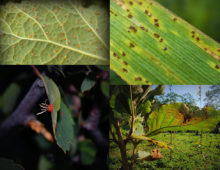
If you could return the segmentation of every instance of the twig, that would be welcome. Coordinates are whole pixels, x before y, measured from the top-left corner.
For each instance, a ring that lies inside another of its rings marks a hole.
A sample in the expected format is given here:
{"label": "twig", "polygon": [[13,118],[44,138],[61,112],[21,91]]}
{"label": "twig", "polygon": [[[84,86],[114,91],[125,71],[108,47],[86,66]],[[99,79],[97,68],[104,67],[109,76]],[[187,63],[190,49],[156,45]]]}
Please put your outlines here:
{"label": "twig", "polygon": [[133,103],[132,92],[132,88],[130,85],[130,91],[131,103],[132,111],[131,109],[132,115],[131,125],[127,138],[125,140],[127,141],[129,139],[133,132],[134,124],[135,116],[135,112]]}
{"label": "twig", "polygon": [[11,131],[12,130],[17,127],[20,126],[26,126],[29,121],[33,119],[36,119],[35,116],[31,115],[30,113],[32,109],[43,95],[45,94],[45,89],[43,83],[40,79],[36,79],[38,80],[35,80],[30,89],[27,93],[14,112],[5,120],[0,124],[0,138],[4,137],[5,135],[9,135]]}

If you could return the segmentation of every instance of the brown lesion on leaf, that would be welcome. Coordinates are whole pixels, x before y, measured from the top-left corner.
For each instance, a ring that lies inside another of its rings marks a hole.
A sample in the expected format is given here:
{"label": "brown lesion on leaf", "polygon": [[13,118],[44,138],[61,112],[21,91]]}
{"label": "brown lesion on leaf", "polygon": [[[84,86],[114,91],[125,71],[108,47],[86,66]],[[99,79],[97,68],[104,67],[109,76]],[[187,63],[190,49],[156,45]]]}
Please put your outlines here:
{"label": "brown lesion on leaf", "polygon": [[142,26],[139,27],[144,31],[148,32],[148,29]]}
{"label": "brown lesion on leaf", "polygon": [[133,44],[131,42],[129,46],[132,48],[134,48],[136,46]]}
{"label": "brown lesion on leaf", "polygon": [[167,47],[164,47],[163,50],[166,51],[167,51]]}
{"label": "brown lesion on leaf", "polygon": [[113,56],[118,59],[120,59],[120,55],[119,57],[115,52],[113,52]]}
{"label": "brown lesion on leaf", "polygon": [[129,71],[125,68],[122,68],[122,71],[126,73]]}
{"label": "brown lesion on leaf", "polygon": [[144,4],[140,1],[137,3],[140,5]]}
{"label": "brown lesion on leaf", "polygon": [[133,5],[133,2],[131,1],[128,2],[130,3],[128,4]]}
{"label": "brown lesion on leaf", "polygon": [[154,36],[155,38],[159,38],[161,36],[159,34],[155,33],[154,32]]}
{"label": "brown lesion on leaf", "polygon": [[133,30],[133,32],[137,32],[137,30],[134,26],[130,26],[129,29]]}
{"label": "brown lesion on leaf", "polygon": [[128,14],[128,18],[132,18],[133,17],[132,14]]}
{"label": "brown lesion on leaf", "polygon": [[200,37],[197,37],[196,40],[199,41],[200,39]]}
{"label": "brown lesion on leaf", "polygon": [[159,23],[157,23],[153,24],[157,27],[159,27]]}
{"label": "brown lesion on leaf", "polygon": [[147,14],[149,13],[148,10],[145,10],[144,13]]}
{"label": "brown lesion on leaf", "polygon": [[123,50],[122,55],[122,56],[126,56],[126,54]]}
{"label": "brown lesion on leaf", "polygon": [[175,17],[174,16],[173,21],[176,21],[178,19]]}
{"label": "brown lesion on leaf", "polygon": [[138,76],[139,77],[135,77],[134,80],[137,81],[142,81],[142,78]]}
{"label": "brown lesion on leaf", "polygon": [[215,65],[215,68],[218,69],[220,68],[219,65]]}
{"label": "brown lesion on leaf", "polygon": [[128,64],[128,62],[127,61],[123,61],[123,64],[127,66]]}
{"label": "brown lesion on leaf", "polygon": [[163,42],[163,38],[160,38],[160,42]]}

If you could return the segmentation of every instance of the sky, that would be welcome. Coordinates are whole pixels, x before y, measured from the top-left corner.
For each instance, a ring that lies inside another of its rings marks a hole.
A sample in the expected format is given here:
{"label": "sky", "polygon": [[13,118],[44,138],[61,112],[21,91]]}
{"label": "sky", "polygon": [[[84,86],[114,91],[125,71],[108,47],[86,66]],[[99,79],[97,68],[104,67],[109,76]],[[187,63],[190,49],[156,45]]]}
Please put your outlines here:
{"label": "sky", "polygon": [[[207,90],[208,92],[210,85],[201,85],[201,90],[202,94],[201,96],[202,100],[201,105],[200,107],[200,101],[198,101],[199,96],[198,96],[197,92],[198,94],[199,89],[199,85],[172,85],[172,91],[177,94],[182,95],[186,93],[190,93],[193,97],[195,100],[197,106],[201,108],[203,107],[205,103],[204,102],[205,94]],[[165,88],[165,95],[170,92],[169,87],[171,86],[166,85]],[[157,86],[152,87],[154,88]]]}

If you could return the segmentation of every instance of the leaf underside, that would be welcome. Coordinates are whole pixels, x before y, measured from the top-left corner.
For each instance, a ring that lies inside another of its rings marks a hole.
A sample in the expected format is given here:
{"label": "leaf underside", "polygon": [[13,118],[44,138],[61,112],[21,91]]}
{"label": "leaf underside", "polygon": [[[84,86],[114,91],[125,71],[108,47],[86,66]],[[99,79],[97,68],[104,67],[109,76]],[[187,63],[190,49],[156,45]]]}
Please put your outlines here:
{"label": "leaf underside", "polygon": [[78,0],[67,0],[63,1],[59,0],[41,0],[37,1],[33,0],[25,1],[25,0],[20,3],[14,3],[10,2],[5,5],[0,7],[0,64],[108,64],[108,48],[107,44],[108,40],[108,15],[106,9],[98,5],[91,5],[86,8],[81,5],[82,3]]}
{"label": "leaf underside", "polygon": [[[220,63],[220,44],[215,41],[204,34],[154,1],[148,0],[111,0],[110,9],[110,66],[113,71],[126,82],[129,84],[216,84],[220,83]],[[114,80],[111,84],[116,84],[121,81]]]}

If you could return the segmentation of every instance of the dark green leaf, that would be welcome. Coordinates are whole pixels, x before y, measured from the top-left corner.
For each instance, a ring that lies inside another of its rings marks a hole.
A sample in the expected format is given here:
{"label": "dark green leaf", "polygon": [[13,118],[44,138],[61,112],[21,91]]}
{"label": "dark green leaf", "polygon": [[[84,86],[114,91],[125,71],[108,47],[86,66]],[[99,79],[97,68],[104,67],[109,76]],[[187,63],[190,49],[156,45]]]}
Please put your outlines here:
{"label": "dark green leaf", "polygon": [[67,106],[62,100],[61,102],[61,106],[58,118],[56,130],[56,138],[57,144],[61,147],[64,152],[69,151],[72,145],[72,144],[76,138],[74,136],[74,126],[73,128],[74,123],[73,119],[71,115],[71,112]]}

